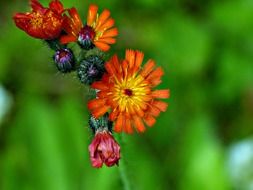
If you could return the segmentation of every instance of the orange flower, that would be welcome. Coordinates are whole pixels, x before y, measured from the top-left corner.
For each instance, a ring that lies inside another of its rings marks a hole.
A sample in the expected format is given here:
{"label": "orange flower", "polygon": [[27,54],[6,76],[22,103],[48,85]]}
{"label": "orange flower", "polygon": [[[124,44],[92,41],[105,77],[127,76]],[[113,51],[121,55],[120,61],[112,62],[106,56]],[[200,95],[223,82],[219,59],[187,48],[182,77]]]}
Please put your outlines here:
{"label": "orange flower", "polygon": [[63,36],[60,40],[63,45],[70,42],[78,42],[82,48],[87,49],[91,49],[94,45],[103,51],[108,51],[110,48],[109,44],[114,44],[116,41],[114,37],[117,36],[118,32],[117,28],[113,28],[114,24],[114,20],[110,16],[110,10],[104,10],[99,16],[97,13],[98,7],[92,4],[89,7],[86,26],[85,24],[84,26],[76,9],[74,8],[68,10],[69,17],[65,15],[64,22],[64,29],[67,33],[67,35]]}
{"label": "orange flower", "polygon": [[27,13],[19,13],[15,14],[13,18],[17,27],[24,31],[29,35],[35,38],[44,39],[48,40],[57,38],[60,34],[62,30],[62,26],[63,20],[62,14],[64,10],[63,6],[59,0],[54,0],[49,4],[49,8],[46,8],[41,5],[37,0],[30,0],[30,4],[32,8],[32,11]]}
{"label": "orange flower", "polygon": [[105,65],[107,73],[103,77],[101,81],[97,81],[92,84],[92,88],[99,90],[97,94],[97,98],[88,102],[88,107],[94,117],[97,118],[103,115],[110,110],[111,110],[109,117],[110,121],[116,121],[114,128],[114,132],[120,132],[133,133],[133,126],[139,132],[144,132],[145,130],[144,121],[147,126],[153,126],[156,121],[155,117],[156,117],[162,112],[166,111],[167,107],[167,103],[156,99],[169,98],[169,90],[153,90],[154,87],[161,83],[161,77],[164,73],[160,66],[155,69],[155,62],[151,59],[141,68],[144,55],[143,53],[139,51],[127,50],[125,59],[123,61],[119,61],[117,55],[113,56]]}

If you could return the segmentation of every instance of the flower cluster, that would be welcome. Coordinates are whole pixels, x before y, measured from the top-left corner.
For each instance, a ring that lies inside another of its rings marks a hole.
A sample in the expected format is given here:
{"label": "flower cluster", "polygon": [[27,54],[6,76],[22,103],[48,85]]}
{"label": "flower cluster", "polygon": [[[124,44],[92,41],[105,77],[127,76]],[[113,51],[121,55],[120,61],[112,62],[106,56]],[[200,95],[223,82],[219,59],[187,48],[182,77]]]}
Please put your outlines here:
{"label": "flower cluster", "polygon": [[[162,68],[156,65],[155,61],[150,59],[142,66],[144,55],[141,51],[128,49],[126,51],[124,59],[120,59],[116,54],[106,61],[104,55],[116,41],[118,30],[114,25],[114,20],[111,16],[109,10],[105,9],[99,14],[97,5],[91,4],[88,8],[87,19],[83,22],[76,8],[64,8],[62,4],[59,0],[52,0],[47,8],[43,6],[36,0],[30,0],[31,11],[26,13],[16,13],[13,18],[16,26],[32,37],[39,39],[44,40],[54,52],[53,61],[59,71],[65,73],[75,71],[81,83],[94,89],[95,98],[89,100],[87,106],[91,113],[89,120],[89,126],[94,135],[94,139],[89,146],[90,158],[93,167],[100,168],[104,164],[109,167],[119,163],[120,157],[120,146],[114,138],[113,132],[119,133],[123,132],[131,134],[135,131],[143,133],[146,129],[146,126],[150,127],[154,125],[159,114],[166,111],[167,107],[167,103],[161,100],[169,97],[169,89],[156,90],[155,87],[161,83],[161,78],[164,73]],[[70,43],[78,44],[80,51],[77,55],[69,46]]]}

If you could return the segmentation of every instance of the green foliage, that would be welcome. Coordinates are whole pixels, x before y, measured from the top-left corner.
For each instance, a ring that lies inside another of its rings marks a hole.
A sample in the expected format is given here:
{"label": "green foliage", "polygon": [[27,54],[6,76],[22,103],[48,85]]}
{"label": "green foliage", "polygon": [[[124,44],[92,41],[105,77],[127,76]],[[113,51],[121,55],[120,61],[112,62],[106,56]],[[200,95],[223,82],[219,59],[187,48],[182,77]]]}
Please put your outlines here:
{"label": "green foliage", "polygon": [[[109,54],[118,53],[122,58],[126,47],[142,50],[145,54],[145,61],[151,58],[164,68],[163,82],[159,87],[171,89],[171,98],[166,100],[169,104],[168,111],[159,116],[154,127],[149,129],[143,134],[123,135],[124,143],[122,150],[132,187],[139,190],[157,189],[190,190],[227,190],[232,188],[227,167],[227,151],[233,143],[252,136],[253,130],[253,35],[253,4],[251,0],[213,1],[192,1],[188,0],[172,1],[160,0],[94,1],[100,8],[109,8],[119,30],[118,42],[113,46]],[[86,109],[87,99],[93,94],[79,83],[75,74],[65,75],[59,74],[52,60],[53,52],[39,40],[33,39],[15,27],[11,17],[14,12],[28,11],[28,1],[1,1],[0,6],[5,8],[0,13],[1,32],[0,37],[0,84],[11,94],[13,101],[11,111],[6,115],[0,128],[0,190],[38,190],[124,189],[117,167],[97,169],[92,168],[89,159],[88,146],[92,139],[92,133],[88,126],[89,115]],[[76,6],[84,19],[87,9],[87,1],[79,1],[61,0],[67,7]],[[246,178],[242,187],[251,180]],[[252,171],[252,165],[245,170]],[[49,1],[43,0],[45,6]]]}

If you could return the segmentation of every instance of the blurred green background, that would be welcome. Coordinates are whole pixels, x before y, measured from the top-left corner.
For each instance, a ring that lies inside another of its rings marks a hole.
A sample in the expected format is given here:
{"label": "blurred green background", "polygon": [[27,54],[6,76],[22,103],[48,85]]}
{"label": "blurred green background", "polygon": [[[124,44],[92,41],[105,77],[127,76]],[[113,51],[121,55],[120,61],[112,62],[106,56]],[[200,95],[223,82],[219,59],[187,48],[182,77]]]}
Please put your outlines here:
{"label": "blurred green background", "polygon": [[[173,1],[163,0],[129,0],[125,1],[113,0],[108,1],[98,0],[93,2],[99,5],[100,9],[109,8],[120,32],[116,45],[114,45],[109,54],[118,53],[123,57],[126,47],[145,51],[145,60],[152,58],[165,69],[165,74],[160,88],[170,88],[172,97],[167,101],[170,105],[167,112],[160,115],[155,126],[147,130],[144,134],[124,135],[124,145],[121,151],[126,163],[127,176],[131,184],[129,188],[139,190],[252,190],[253,186],[253,55],[253,0],[229,0],[225,1],[213,0],[177,0]],[[0,1],[1,12],[0,17],[0,181],[0,190],[40,190],[127,189],[121,179],[121,165],[117,167],[97,169],[92,168],[89,159],[88,146],[92,139],[87,123],[88,113],[86,107],[88,91],[85,87],[79,84],[75,73],[68,75],[63,75],[58,72],[51,59],[53,52],[39,40],[35,40],[16,28],[11,18],[15,12],[24,12],[29,10],[28,1],[20,0]],[[66,8],[76,6],[85,19],[88,5],[92,1],[82,0],[62,0]],[[41,0],[44,6],[48,4],[48,0]]]}

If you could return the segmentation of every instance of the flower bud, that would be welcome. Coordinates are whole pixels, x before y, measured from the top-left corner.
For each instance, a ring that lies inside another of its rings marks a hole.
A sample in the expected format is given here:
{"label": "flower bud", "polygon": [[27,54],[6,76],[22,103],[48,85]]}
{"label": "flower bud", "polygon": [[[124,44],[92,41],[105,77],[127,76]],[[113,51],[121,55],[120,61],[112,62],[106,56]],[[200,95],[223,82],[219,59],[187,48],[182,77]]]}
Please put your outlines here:
{"label": "flower bud", "polygon": [[117,166],[120,158],[120,147],[118,143],[115,140],[112,135],[108,130],[104,129],[100,129],[98,130],[97,130],[94,138],[91,144],[89,145],[90,159],[93,167],[98,168],[102,167],[103,164],[106,164],[106,166],[110,167],[116,164]]}
{"label": "flower bud", "polygon": [[79,33],[78,38],[78,44],[84,49],[88,50],[93,48],[94,46],[94,44],[92,42],[95,37],[96,34],[93,28],[87,25],[85,25],[81,30]]}
{"label": "flower bud", "polygon": [[66,48],[62,48],[62,49],[57,50],[53,58],[59,71],[63,72],[64,73],[70,72],[70,71],[74,70],[75,62],[74,54],[73,53],[71,49]]}
{"label": "flower bud", "polygon": [[105,71],[104,64],[104,60],[103,60],[98,56],[91,55],[86,59],[82,60],[78,69],[77,68],[77,73],[79,78],[82,83],[90,85],[91,84],[95,81],[100,80],[102,77]]}

